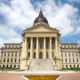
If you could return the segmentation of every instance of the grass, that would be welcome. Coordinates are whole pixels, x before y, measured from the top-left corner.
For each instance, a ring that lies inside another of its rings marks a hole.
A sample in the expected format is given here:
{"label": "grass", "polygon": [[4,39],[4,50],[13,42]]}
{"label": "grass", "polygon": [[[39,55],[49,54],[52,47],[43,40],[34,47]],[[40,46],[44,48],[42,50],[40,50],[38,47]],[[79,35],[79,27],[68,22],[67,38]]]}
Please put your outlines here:
{"label": "grass", "polygon": [[0,67],[0,71],[19,71],[19,69],[11,69],[5,68],[1,69]]}
{"label": "grass", "polygon": [[72,71],[80,71],[80,68],[72,68],[68,69],[62,69],[58,71],[69,71],[67,70]]}
{"label": "grass", "polygon": [[42,76],[43,75],[39,76],[34,75],[36,76],[31,75],[27,76],[26,75],[24,76],[30,80],[55,80],[60,76],[58,75],[52,75],[54,76],[50,75],[44,75]]}

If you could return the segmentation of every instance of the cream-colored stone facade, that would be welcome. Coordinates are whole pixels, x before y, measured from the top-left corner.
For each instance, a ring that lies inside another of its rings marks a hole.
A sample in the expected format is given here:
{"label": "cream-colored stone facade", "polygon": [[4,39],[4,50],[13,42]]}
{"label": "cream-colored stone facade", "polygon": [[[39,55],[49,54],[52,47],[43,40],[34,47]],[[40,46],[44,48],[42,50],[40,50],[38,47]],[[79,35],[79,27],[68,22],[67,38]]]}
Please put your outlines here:
{"label": "cream-colored stone facade", "polygon": [[[80,68],[80,47],[79,49],[78,44],[64,44],[60,43],[60,34],[58,30],[54,28],[50,27],[46,19],[45,17],[44,19],[42,12],[40,12],[39,17],[36,18],[32,27],[25,30],[24,31],[22,35],[22,43],[18,44],[7,44],[9,43],[4,44],[4,45],[1,49],[1,58],[0,67],[3,68],[3,67],[8,68],[20,68],[22,70],[31,70],[31,68],[36,66],[36,62],[35,63],[35,65],[31,66],[32,62],[37,60],[41,60],[45,61],[44,64],[49,66],[49,64],[45,63],[45,62],[50,60],[53,67],[53,70],[57,69],[66,68]],[[47,67],[46,65],[45,67]],[[39,67],[40,69],[40,66]]]}
{"label": "cream-colored stone facade", "polygon": [[1,59],[0,60],[1,60],[0,64],[0,68],[20,68],[20,63],[21,49],[21,44],[11,44],[8,43],[4,44],[4,45],[1,49]]}

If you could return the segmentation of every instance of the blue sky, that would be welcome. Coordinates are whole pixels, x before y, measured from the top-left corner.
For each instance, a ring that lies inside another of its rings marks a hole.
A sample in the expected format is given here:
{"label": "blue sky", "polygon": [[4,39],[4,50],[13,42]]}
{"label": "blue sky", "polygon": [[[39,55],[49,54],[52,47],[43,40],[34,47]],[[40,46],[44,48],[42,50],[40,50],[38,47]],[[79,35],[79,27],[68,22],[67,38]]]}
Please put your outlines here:
{"label": "blue sky", "polygon": [[23,32],[23,30],[27,28],[32,27],[34,21],[37,16],[38,16],[38,15],[41,8],[45,17],[46,17],[48,21],[50,26],[54,28],[56,28],[60,31],[61,35],[60,40],[62,43],[79,43],[80,46],[80,0],[0,0],[0,46],[1,48],[4,43],[18,43],[22,41],[22,39],[21,35]]}

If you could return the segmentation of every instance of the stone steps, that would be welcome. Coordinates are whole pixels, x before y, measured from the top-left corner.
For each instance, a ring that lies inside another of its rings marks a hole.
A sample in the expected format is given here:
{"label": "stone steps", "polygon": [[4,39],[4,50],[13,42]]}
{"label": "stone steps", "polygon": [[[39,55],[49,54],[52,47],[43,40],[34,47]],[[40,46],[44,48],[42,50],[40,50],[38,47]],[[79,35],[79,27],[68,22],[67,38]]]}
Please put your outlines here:
{"label": "stone steps", "polygon": [[32,59],[30,66],[30,70],[33,71],[50,71],[54,70],[53,64],[52,63],[50,59]]}

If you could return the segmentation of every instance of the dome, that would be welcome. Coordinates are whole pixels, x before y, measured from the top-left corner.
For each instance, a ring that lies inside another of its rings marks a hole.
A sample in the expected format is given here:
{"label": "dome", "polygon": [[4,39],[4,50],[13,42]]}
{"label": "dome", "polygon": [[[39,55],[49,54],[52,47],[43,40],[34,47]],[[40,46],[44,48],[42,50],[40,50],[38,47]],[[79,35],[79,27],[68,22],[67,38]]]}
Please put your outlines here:
{"label": "dome", "polygon": [[44,24],[48,25],[48,21],[47,20],[43,15],[42,11],[40,9],[39,15],[34,21],[34,25],[39,24]]}

